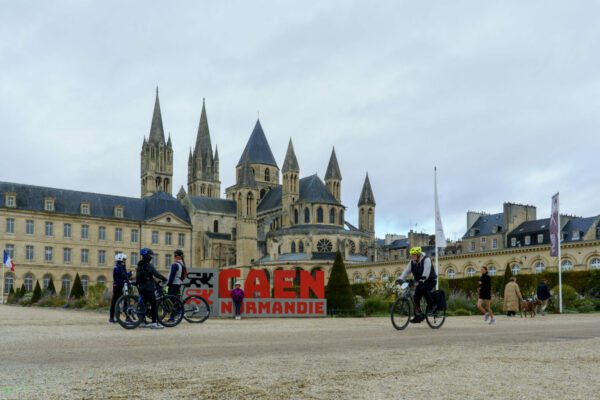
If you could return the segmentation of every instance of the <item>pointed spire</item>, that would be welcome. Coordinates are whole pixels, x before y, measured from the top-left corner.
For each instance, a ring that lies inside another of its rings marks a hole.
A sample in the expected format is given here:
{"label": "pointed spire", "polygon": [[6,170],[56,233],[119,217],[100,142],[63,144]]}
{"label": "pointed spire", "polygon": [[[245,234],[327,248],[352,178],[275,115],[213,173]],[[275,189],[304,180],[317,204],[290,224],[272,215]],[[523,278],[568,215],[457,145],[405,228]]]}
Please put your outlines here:
{"label": "pointed spire", "polygon": [[160,106],[158,92],[158,85],[156,91],[156,96],[154,109],[149,138],[149,142],[154,143],[163,143],[165,142],[163,125]]}
{"label": "pointed spire", "polygon": [[215,147],[215,149],[214,160],[217,161],[219,161],[218,148],[217,144]]}
{"label": "pointed spire", "polygon": [[370,205],[374,206],[376,205],[373,193],[369,179],[368,174],[367,172],[366,176],[361,193],[358,204],[358,206],[365,205]]}
{"label": "pointed spire", "polygon": [[290,138],[285,158],[282,170],[283,173],[290,171],[295,172],[300,172],[299,167],[297,159],[294,150],[293,146],[292,139]]}
{"label": "pointed spire", "polygon": [[243,156],[242,165],[239,177],[237,183],[237,187],[239,188],[243,187],[248,188],[257,188],[256,182],[254,177],[254,173],[250,165],[250,160],[247,152],[244,152]]}
{"label": "pointed spire", "polygon": [[169,131],[167,145],[168,148],[172,148],[172,143],[170,133]]}
{"label": "pointed spire", "polygon": [[261,125],[260,120],[257,119],[255,126],[242,155],[236,167],[242,165],[244,153],[248,153],[250,163],[257,163],[275,166],[278,167],[265,135]]}
{"label": "pointed spire", "polygon": [[212,162],[213,158],[212,148],[207,118],[205,104],[205,100],[203,97],[203,102],[201,114],[197,136],[195,145],[193,153],[194,157],[200,157],[203,159],[203,163],[208,162]]}
{"label": "pointed spire", "polygon": [[337,159],[335,151],[335,148],[333,147],[329,162],[325,176],[325,180],[332,179],[342,180],[342,178]]}

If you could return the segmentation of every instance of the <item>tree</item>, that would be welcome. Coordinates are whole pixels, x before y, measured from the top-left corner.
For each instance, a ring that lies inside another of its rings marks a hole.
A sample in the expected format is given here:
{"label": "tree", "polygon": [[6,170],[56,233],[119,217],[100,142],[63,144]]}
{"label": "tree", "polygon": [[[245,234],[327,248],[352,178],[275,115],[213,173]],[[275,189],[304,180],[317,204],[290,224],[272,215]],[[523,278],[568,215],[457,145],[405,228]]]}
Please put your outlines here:
{"label": "tree", "polygon": [[505,272],[503,278],[503,284],[502,291],[503,293],[504,288],[508,282],[509,282],[511,277],[513,276],[510,264],[509,262],[506,267]]}
{"label": "tree", "polygon": [[346,269],[340,252],[338,251],[333,265],[328,283],[325,289],[325,296],[327,300],[327,305],[329,309],[344,310],[354,310],[355,304],[354,297],[352,293]]}
{"label": "tree", "polygon": [[31,299],[30,304],[34,304],[35,303],[42,298],[43,294],[38,280],[36,280],[36,284],[34,290],[33,295]]}
{"label": "tree", "polygon": [[52,277],[50,277],[49,283],[47,288],[46,289],[46,294],[49,295],[56,295],[56,292],[55,285],[54,285]]}
{"label": "tree", "polygon": [[24,283],[23,283],[19,291],[17,298],[20,298],[24,296],[26,292],[25,286]]}
{"label": "tree", "polygon": [[16,293],[13,286],[11,286],[8,296],[7,301],[8,304],[12,304],[15,300],[16,296]]}
{"label": "tree", "polygon": [[72,289],[69,297],[73,299],[79,299],[85,296],[85,293],[78,273],[77,272],[73,285]]}

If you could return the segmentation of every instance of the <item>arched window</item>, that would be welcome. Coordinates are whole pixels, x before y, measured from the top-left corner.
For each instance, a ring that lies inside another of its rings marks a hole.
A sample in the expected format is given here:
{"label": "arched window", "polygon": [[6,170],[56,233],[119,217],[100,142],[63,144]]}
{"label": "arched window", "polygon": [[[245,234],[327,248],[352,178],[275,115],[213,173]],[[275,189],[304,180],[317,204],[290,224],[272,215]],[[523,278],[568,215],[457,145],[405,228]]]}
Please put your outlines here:
{"label": "arched window", "polygon": [[248,217],[252,217],[254,216],[253,203],[253,196],[251,192],[248,192],[247,197],[247,215]]}
{"label": "arched window", "polygon": [[488,272],[490,276],[496,276],[497,274],[497,268],[495,266],[491,266],[488,268]]}
{"label": "arched window", "polygon": [[201,190],[200,188],[201,194],[202,195],[204,195],[206,190],[206,188],[204,184],[202,185],[201,186]]}
{"label": "arched window", "polygon": [[473,277],[475,274],[475,269],[473,267],[469,267],[466,272],[467,276],[469,277]]}
{"label": "arched window", "polygon": [[590,265],[590,269],[600,269],[600,258],[595,258],[591,260]]}
{"label": "arched window", "polygon": [[330,210],[330,215],[329,222],[332,224],[336,223],[335,222],[335,211],[332,207]]}
{"label": "arched window", "polygon": [[164,191],[167,192],[169,191],[169,180],[167,177],[164,181]]}
{"label": "arched window", "polygon": [[261,189],[260,194],[260,199],[262,199],[266,193],[266,190],[265,189]]}
{"label": "arched window", "polygon": [[51,276],[49,275],[45,275],[43,279],[43,288],[44,290],[48,289],[49,284],[51,279]]}
{"label": "arched window", "polygon": [[357,283],[361,283],[361,279],[360,275],[356,275],[354,278],[354,282]]}
{"label": "arched window", "polygon": [[340,210],[339,215],[339,224],[342,225],[344,224],[344,215],[343,210]]}
{"label": "arched window", "polygon": [[105,279],[105,278],[101,276],[101,278],[100,276],[97,280],[97,282],[100,284],[105,285],[106,280]]}
{"label": "arched window", "polygon": [[454,279],[455,277],[455,273],[454,269],[450,269],[447,271],[447,275],[449,279]]}
{"label": "arched window", "polygon": [[368,277],[368,281],[370,282],[374,282],[375,280],[374,275],[370,274]]}
{"label": "arched window", "polygon": [[81,276],[81,282],[84,292],[87,293],[88,289],[88,285],[89,281],[87,276],[83,276],[82,278]]}
{"label": "arched window", "polygon": [[350,247],[349,252],[351,254],[356,254],[356,245],[354,241],[350,240],[348,243],[349,247]]}
{"label": "arched window", "polygon": [[305,223],[309,223],[310,221],[310,212],[308,208],[305,208],[304,213],[304,221]]}
{"label": "arched window", "polygon": [[573,269],[573,265],[571,261],[569,260],[564,260],[562,263],[562,271],[570,271]]}
{"label": "arched window", "polygon": [[299,244],[299,252],[302,253],[304,252],[304,245],[303,241],[300,241]]}
{"label": "arched window", "polygon": [[538,262],[535,264],[534,271],[537,275],[538,274],[543,272],[545,268],[545,266],[543,262]]}
{"label": "arched window", "polygon": [[213,224],[213,230],[216,234],[217,232],[218,234],[219,226],[218,220],[215,220]]}
{"label": "arched window", "polygon": [[520,268],[518,264],[513,264],[511,268],[511,271],[513,275],[518,275],[520,271]]}
{"label": "arched window", "polygon": [[322,223],[323,221],[323,211],[322,207],[318,207],[317,210],[317,221],[318,223]]}
{"label": "arched window", "polygon": [[266,182],[269,182],[270,180],[270,172],[269,168],[266,168],[264,174],[264,178]]}
{"label": "arched window", "polygon": [[13,288],[14,286],[14,280],[13,276],[9,274],[5,274],[4,283],[4,291],[5,293],[9,293],[12,287]]}
{"label": "arched window", "polygon": [[63,276],[61,281],[62,283],[62,291],[68,295],[70,294],[70,288],[71,290],[70,284],[71,286],[71,281],[69,276]]}
{"label": "arched window", "polygon": [[371,208],[369,208],[368,213],[368,226],[371,230],[374,225],[373,216],[373,209]]}
{"label": "arched window", "polygon": [[387,274],[385,272],[382,276],[382,281],[384,282],[388,282],[389,280],[389,278]]}
{"label": "arched window", "polygon": [[292,242],[291,245],[291,253],[296,253],[296,246],[295,242]]}
{"label": "arched window", "polygon": [[32,291],[33,289],[33,278],[31,275],[27,275],[24,279],[25,290],[28,291]]}
{"label": "arched window", "polygon": [[317,242],[317,251],[320,252],[331,252],[332,250],[332,243],[327,239],[322,239]]}
{"label": "arched window", "polygon": [[294,224],[298,224],[299,220],[298,209],[294,209]]}

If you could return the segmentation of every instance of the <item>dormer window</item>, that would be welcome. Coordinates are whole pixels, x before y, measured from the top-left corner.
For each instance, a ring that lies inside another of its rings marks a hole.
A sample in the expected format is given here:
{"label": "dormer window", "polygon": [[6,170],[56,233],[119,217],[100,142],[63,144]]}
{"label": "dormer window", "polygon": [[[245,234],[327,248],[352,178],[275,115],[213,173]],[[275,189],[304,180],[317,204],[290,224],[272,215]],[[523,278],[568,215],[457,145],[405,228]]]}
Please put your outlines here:
{"label": "dormer window", "polygon": [[580,238],[580,232],[576,230],[574,230],[572,236],[572,240],[579,240]]}
{"label": "dormer window", "polygon": [[525,235],[524,242],[525,240],[525,245],[530,245],[531,243],[531,238],[528,234],[526,237]]}
{"label": "dormer window", "polygon": [[116,206],[114,212],[115,217],[119,218],[123,218],[123,207],[121,206]]}
{"label": "dormer window", "polygon": [[88,215],[90,214],[90,204],[87,202],[82,202],[81,205],[81,214]]}
{"label": "dormer window", "polygon": [[511,238],[511,247],[515,247],[516,245],[516,238],[512,237],[514,238]]}
{"label": "dormer window", "polygon": [[498,226],[494,224],[492,227],[492,233],[497,233],[498,229]]}
{"label": "dormer window", "polygon": [[16,207],[16,194],[14,193],[9,193],[6,193],[5,202],[6,207],[10,207],[12,208]]}
{"label": "dormer window", "polygon": [[44,203],[44,210],[47,211],[53,211],[55,210],[54,203],[54,199],[52,198],[45,198]]}

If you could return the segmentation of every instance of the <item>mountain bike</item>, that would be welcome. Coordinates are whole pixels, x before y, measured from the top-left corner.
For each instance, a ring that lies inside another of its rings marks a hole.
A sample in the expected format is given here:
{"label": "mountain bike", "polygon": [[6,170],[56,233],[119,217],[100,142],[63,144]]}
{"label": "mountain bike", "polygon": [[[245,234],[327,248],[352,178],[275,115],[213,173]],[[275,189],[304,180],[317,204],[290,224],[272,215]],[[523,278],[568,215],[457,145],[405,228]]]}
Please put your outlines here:
{"label": "mountain bike", "polygon": [[[393,303],[391,314],[391,322],[395,329],[402,330],[408,326],[411,316],[415,314],[414,311],[416,307],[414,301],[414,297],[413,290],[415,282],[411,279],[404,282],[401,286],[402,295]],[[439,309],[431,313],[429,305],[425,309],[425,318],[429,326],[433,329],[439,329],[444,323],[446,316],[446,309],[441,310]],[[426,303],[423,297],[421,304],[421,310]]]}
{"label": "mountain bike", "polygon": [[191,323],[201,323],[208,319],[210,315],[210,307],[208,303],[205,299],[201,297],[196,295],[186,297],[182,302],[183,304],[183,318],[187,321]]}
{"label": "mountain bike", "polygon": [[[125,294],[118,299],[116,305],[116,317],[119,324],[126,329],[134,329],[139,326],[146,316],[150,317],[150,309],[145,303],[141,295]],[[165,327],[173,327],[180,323],[183,317],[183,303],[178,297],[165,294],[164,289],[160,284],[156,283],[156,289],[155,294],[156,298],[158,322]]]}

